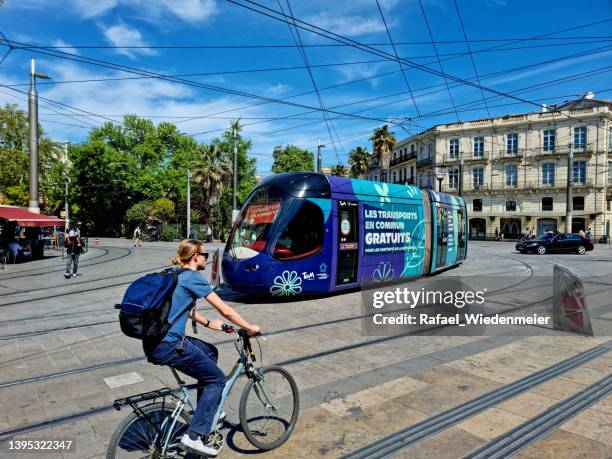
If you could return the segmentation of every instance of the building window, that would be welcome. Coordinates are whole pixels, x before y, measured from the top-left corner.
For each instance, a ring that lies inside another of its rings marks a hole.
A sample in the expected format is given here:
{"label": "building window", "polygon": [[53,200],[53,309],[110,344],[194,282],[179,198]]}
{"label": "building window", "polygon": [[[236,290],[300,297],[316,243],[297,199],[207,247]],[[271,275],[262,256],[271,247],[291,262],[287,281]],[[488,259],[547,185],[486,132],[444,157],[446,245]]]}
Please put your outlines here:
{"label": "building window", "polygon": [[580,127],[574,127],[574,137],[573,144],[575,149],[582,150],[586,149],[586,141],[587,129],[584,125]]}
{"label": "building window", "polygon": [[416,147],[415,144],[411,144],[411,153],[414,153],[416,151]]}
{"label": "building window", "polygon": [[583,211],[584,209],[584,197],[582,196],[575,196],[572,198],[573,202],[573,210],[578,211],[578,210]]}
{"label": "building window", "polygon": [[509,155],[514,155],[518,153],[518,134],[516,133],[511,133],[507,135],[507,152],[505,152]]}
{"label": "building window", "polygon": [[554,151],[555,147],[556,139],[556,131],[553,129],[549,130],[544,130],[543,133],[543,150],[546,151]]}
{"label": "building window", "polygon": [[552,211],[553,209],[553,198],[551,197],[543,197],[541,201],[542,209],[542,211]]}
{"label": "building window", "polygon": [[472,210],[475,212],[481,212],[482,210],[482,199],[474,199],[473,201]]}
{"label": "building window", "polygon": [[481,137],[474,137],[473,142],[473,153],[474,157],[483,157],[484,149],[484,137],[479,136]]}
{"label": "building window", "polygon": [[454,189],[458,188],[459,176],[459,170],[457,169],[451,169],[448,171],[448,175],[449,189]]}
{"label": "building window", "polygon": [[580,184],[584,185],[586,182],[586,161],[574,161],[572,169],[572,182],[575,184]]}
{"label": "building window", "polygon": [[555,163],[543,163],[542,166],[542,184],[545,185],[553,186],[555,182]]}
{"label": "building window", "polygon": [[459,139],[450,139],[449,142],[449,157],[452,158],[457,158],[459,154]]}
{"label": "building window", "polygon": [[473,188],[476,189],[480,189],[483,187],[484,181],[484,168],[482,167],[477,167],[472,169],[473,177]]}
{"label": "building window", "polygon": [[612,161],[608,161],[608,185],[612,185]]}
{"label": "building window", "polygon": [[517,166],[515,165],[507,165],[505,169],[506,181],[506,186],[509,187],[517,187],[517,181],[518,173]]}
{"label": "building window", "polygon": [[430,142],[428,145],[428,154],[427,158],[430,159],[432,158],[432,145]]}
{"label": "building window", "polygon": [[424,159],[424,147],[422,146],[419,147],[418,159]]}
{"label": "building window", "polygon": [[516,201],[513,201],[511,200],[506,202],[506,211],[516,211]]}
{"label": "building window", "polygon": [[397,179],[396,176],[396,172],[394,171],[392,175],[393,175],[393,183],[396,183]]}

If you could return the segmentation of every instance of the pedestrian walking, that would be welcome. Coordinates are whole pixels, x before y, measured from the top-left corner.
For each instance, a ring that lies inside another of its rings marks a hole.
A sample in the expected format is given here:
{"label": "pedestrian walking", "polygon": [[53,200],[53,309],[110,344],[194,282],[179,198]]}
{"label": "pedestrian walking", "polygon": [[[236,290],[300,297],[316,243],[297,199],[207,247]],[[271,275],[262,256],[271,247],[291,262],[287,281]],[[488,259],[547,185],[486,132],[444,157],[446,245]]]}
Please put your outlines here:
{"label": "pedestrian walking", "polygon": [[66,266],[66,270],[64,276],[67,279],[77,276],[78,263],[79,257],[83,250],[82,245],[81,238],[75,234],[75,232],[72,228],[65,237],[65,243],[66,251],[68,258]]}
{"label": "pedestrian walking", "polygon": [[586,238],[588,239],[592,239],[591,227],[590,229],[589,227],[586,233]]}
{"label": "pedestrian walking", "polygon": [[580,229],[578,234],[582,237],[585,238],[586,236],[586,234],[584,230],[582,229]]}
{"label": "pedestrian walking", "polygon": [[139,226],[137,226],[134,231],[133,234],[133,245],[135,248],[138,244],[138,247],[141,247],[142,237],[142,233]]}
{"label": "pedestrian walking", "polygon": [[501,240],[500,237],[498,228],[495,228],[495,239],[496,241],[500,241]]}

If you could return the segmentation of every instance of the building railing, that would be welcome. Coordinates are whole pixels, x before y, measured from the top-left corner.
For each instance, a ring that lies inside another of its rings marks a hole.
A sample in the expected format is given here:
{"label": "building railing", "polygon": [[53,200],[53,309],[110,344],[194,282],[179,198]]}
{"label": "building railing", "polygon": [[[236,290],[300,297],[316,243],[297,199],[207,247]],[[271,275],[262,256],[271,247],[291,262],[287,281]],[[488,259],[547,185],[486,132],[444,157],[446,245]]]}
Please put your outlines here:
{"label": "building railing", "polygon": [[417,168],[421,167],[425,167],[431,165],[432,163],[433,162],[431,157],[427,157],[429,158],[425,158],[418,160],[417,159],[416,166]]}
{"label": "building railing", "polygon": [[390,165],[391,166],[393,166],[409,160],[414,159],[416,158],[417,154],[416,152],[411,152],[411,153],[399,155],[399,156],[391,160]]}
{"label": "building railing", "polygon": [[463,155],[464,157],[464,161],[487,161],[489,158],[489,152],[471,152],[473,153],[468,153]]}

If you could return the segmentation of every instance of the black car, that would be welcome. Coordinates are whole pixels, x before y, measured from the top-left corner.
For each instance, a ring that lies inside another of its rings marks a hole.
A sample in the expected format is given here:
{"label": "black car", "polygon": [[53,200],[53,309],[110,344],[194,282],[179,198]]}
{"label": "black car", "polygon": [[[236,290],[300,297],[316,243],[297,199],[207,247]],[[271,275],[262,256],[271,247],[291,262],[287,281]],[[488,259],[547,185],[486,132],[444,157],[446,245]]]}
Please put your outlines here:
{"label": "black car", "polygon": [[574,233],[560,233],[554,234],[548,233],[540,236],[535,239],[524,239],[519,241],[515,246],[516,250],[522,253],[534,252],[542,255],[551,252],[570,252],[583,254],[589,251],[593,250],[593,244],[591,240]]}

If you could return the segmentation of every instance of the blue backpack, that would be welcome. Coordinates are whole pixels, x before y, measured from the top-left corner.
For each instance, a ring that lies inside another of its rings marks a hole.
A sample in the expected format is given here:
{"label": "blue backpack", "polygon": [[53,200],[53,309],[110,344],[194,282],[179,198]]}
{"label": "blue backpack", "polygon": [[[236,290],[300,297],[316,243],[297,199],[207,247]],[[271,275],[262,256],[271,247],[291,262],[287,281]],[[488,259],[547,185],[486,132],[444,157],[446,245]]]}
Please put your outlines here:
{"label": "blue backpack", "polygon": [[[160,342],[175,322],[169,323],[168,319],[172,303],[172,296],[177,284],[179,274],[187,269],[168,269],[159,273],[149,274],[139,278],[130,285],[125,293],[121,304],[116,304],[115,308],[120,309],[119,320],[122,332],[128,336],[148,342]],[[177,318],[196,304],[194,300]]]}

